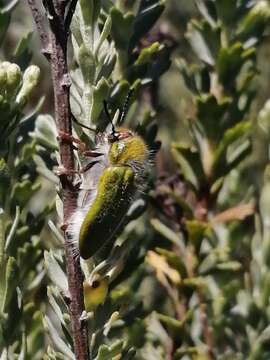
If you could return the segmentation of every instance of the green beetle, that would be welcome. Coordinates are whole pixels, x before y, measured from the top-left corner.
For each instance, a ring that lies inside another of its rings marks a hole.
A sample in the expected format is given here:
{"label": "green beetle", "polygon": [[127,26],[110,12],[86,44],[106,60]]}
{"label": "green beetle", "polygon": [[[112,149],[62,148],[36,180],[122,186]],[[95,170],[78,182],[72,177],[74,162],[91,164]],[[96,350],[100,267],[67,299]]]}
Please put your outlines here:
{"label": "green beetle", "polygon": [[82,176],[82,182],[78,197],[77,206],[72,216],[67,230],[70,240],[75,246],[75,251],[79,248],[79,255],[84,259],[88,259],[94,255],[100,248],[114,236],[120,227],[125,216],[136,194],[144,188],[143,181],[149,163],[150,153],[146,144],[142,138],[131,130],[124,128],[117,128],[116,130],[112,124],[112,132],[98,135],[96,147],[97,153],[103,154],[92,165],[86,164],[87,171]]}

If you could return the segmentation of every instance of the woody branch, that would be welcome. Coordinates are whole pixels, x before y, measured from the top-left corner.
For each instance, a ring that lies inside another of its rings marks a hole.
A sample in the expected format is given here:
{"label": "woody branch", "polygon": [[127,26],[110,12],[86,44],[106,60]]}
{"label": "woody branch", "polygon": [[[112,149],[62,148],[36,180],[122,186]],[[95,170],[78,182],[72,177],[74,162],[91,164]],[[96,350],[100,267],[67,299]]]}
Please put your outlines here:
{"label": "woody branch", "polygon": [[[28,0],[29,5],[40,36],[41,42],[43,47],[42,51],[50,63],[53,84],[55,113],[55,118],[59,134],[60,133],[72,134],[70,102],[69,104],[70,86],[70,82],[67,64],[67,47],[70,25],[74,11],[76,6],[77,0],[43,0],[43,8],[39,7],[35,0]],[[87,324],[81,322],[80,318],[84,308],[83,300],[82,273],[80,266],[79,259],[74,258],[71,247],[69,245],[65,234],[66,265],[68,280],[70,299],[70,311],[73,336],[73,342],[76,359],[81,360],[88,359],[88,347]],[[75,194],[72,185],[73,176],[71,175],[61,177],[63,200],[64,223],[66,224],[71,214]],[[62,140],[59,135],[59,147],[61,163],[60,166],[66,169],[68,174],[74,170],[74,162],[72,144]],[[49,22],[48,30],[46,30],[45,21]]]}

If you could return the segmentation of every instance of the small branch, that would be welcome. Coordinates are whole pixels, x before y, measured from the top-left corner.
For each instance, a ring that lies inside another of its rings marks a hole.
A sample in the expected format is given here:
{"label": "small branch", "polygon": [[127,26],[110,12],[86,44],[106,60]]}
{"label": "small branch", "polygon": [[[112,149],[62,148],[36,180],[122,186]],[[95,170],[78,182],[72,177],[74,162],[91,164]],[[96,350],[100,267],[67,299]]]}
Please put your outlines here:
{"label": "small branch", "polygon": [[28,0],[28,3],[32,13],[33,18],[36,24],[38,30],[42,45],[42,53],[49,59],[51,53],[51,49],[48,37],[48,35],[46,32],[44,24],[44,17],[41,12],[36,3],[36,0]]}
{"label": "small branch", "polygon": [[67,39],[66,34],[63,30],[63,19],[59,17],[59,13],[64,14],[65,12],[65,7],[61,1],[55,6],[57,7],[59,11],[56,11],[56,9],[54,5],[53,0],[42,0],[47,13],[47,16],[52,32],[56,34],[57,39],[60,43],[61,44],[65,46],[67,45]]}
{"label": "small branch", "polygon": [[[50,27],[49,36],[44,31],[44,27],[40,25],[44,19],[34,0],[28,0],[29,4],[38,27],[42,43],[51,43],[51,53],[50,60],[54,94],[55,116],[58,132],[63,132],[72,135],[71,114],[69,99],[70,97],[70,83],[67,64],[67,43],[68,37],[66,32],[65,15],[68,4],[73,7],[75,1],[51,0],[42,0],[46,9]],[[66,264],[70,298],[70,311],[74,350],[76,360],[85,360],[89,359],[88,344],[87,323],[80,320],[81,315],[84,309],[83,292],[83,277],[80,265],[79,258],[75,259],[73,255],[73,251],[65,233],[65,242]],[[74,202],[76,199],[76,193],[73,186],[73,175],[61,177],[63,201],[64,224],[67,224],[74,208]],[[72,144],[63,140],[59,137],[60,166],[64,167],[71,175],[74,168],[74,161]],[[73,11],[69,16],[71,22]]]}
{"label": "small branch", "polygon": [[[52,30],[51,34],[52,52],[51,62],[54,92],[55,106],[55,115],[58,129],[71,135],[72,133],[70,104],[69,103],[70,88],[67,80],[69,77],[68,72],[66,55],[67,43],[67,36],[65,36],[64,19],[65,9],[59,1],[55,8],[55,12],[57,16],[50,20]],[[82,283],[83,279],[79,261],[79,259],[75,260],[73,254],[73,250],[69,244],[65,233],[66,247],[66,264],[71,301],[70,308],[73,333],[74,349],[77,360],[88,360],[87,323],[81,323],[80,317],[84,309],[83,298],[83,292]],[[67,223],[73,210],[75,194],[74,193],[72,184],[67,177],[62,183],[63,191],[64,223]],[[72,144],[60,141],[59,145],[60,149],[61,165],[68,170],[73,170],[74,166],[74,162]]]}
{"label": "small branch", "polygon": [[203,335],[206,346],[207,344],[208,359],[210,360],[214,360],[215,358],[213,351],[214,347],[213,336],[212,330],[210,329],[207,316],[206,305],[204,302],[204,299],[202,293],[199,294],[200,306],[200,318],[202,326],[203,331]]}

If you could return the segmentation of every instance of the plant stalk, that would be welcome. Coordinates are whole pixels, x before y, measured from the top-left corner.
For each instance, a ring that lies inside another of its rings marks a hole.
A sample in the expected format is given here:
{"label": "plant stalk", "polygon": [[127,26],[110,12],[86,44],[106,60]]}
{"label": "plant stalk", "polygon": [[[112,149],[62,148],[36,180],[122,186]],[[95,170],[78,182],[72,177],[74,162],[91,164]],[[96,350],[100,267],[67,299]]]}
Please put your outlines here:
{"label": "plant stalk", "polygon": [[[44,33],[44,27],[39,24],[44,20],[36,3],[34,0],[28,0],[35,21],[41,38],[43,48],[50,49],[50,54],[49,58],[53,84],[55,112],[55,118],[58,130],[71,135],[72,134],[71,113],[69,100],[70,94],[70,83],[67,62],[67,46],[69,29],[66,28],[65,14],[67,13],[68,25],[70,25],[72,15],[75,8],[76,2],[72,1],[54,0],[56,1],[48,0],[43,2],[46,9],[49,22],[49,35]],[[65,233],[66,268],[68,280],[70,300],[69,306],[71,319],[74,351],[77,360],[84,360],[89,359],[88,345],[87,322],[82,322],[80,318],[84,310],[83,293],[83,277],[80,265],[79,258],[74,258],[72,248]],[[73,175],[61,176],[64,223],[66,226],[74,208],[74,202],[76,198],[76,193],[73,187]],[[66,173],[71,174],[74,167],[74,159],[72,146],[71,142],[63,141],[59,135],[60,166],[64,168]],[[46,44],[47,39],[50,44]]]}

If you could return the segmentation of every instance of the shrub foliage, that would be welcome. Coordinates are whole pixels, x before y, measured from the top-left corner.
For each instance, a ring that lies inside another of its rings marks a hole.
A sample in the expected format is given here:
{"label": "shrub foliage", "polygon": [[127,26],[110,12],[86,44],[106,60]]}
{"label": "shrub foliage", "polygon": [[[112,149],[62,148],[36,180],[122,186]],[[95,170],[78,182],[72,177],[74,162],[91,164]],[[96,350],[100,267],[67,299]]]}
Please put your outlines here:
{"label": "shrub foliage", "polygon": [[[100,132],[105,132],[108,122],[103,105],[105,99],[112,114],[122,107],[130,88],[135,89],[124,126],[132,128],[145,139],[156,165],[149,169],[146,191],[135,199],[113,241],[87,262],[81,264],[86,279],[97,274],[108,282],[108,294],[87,318],[90,360],[118,359],[233,359],[266,360],[270,358],[270,233],[270,172],[267,154],[270,131],[270,107],[262,88],[268,73],[262,64],[268,48],[267,33],[270,16],[270,6],[268,1],[230,0],[194,0],[192,6],[183,2],[156,0],[113,1],[109,0],[92,1],[79,0],[70,27],[68,62],[71,82],[70,103],[72,114],[82,124]],[[14,46],[14,28],[10,24],[19,25],[18,13],[23,10],[30,22],[31,14],[26,5],[11,0],[6,6],[0,1],[0,42],[2,46],[0,69],[0,359],[75,359],[69,308],[68,281],[65,266],[64,240],[61,230],[63,211],[60,182],[55,170],[60,161],[57,129],[48,99],[52,88],[48,82],[39,90],[40,68],[48,70],[39,57],[39,50],[33,48],[34,37],[27,22],[23,23],[24,33]],[[95,140],[92,132],[74,122],[73,136],[83,140],[89,149],[94,149]],[[74,150],[76,167],[81,167],[82,157]],[[43,92],[48,97],[45,111]]]}

